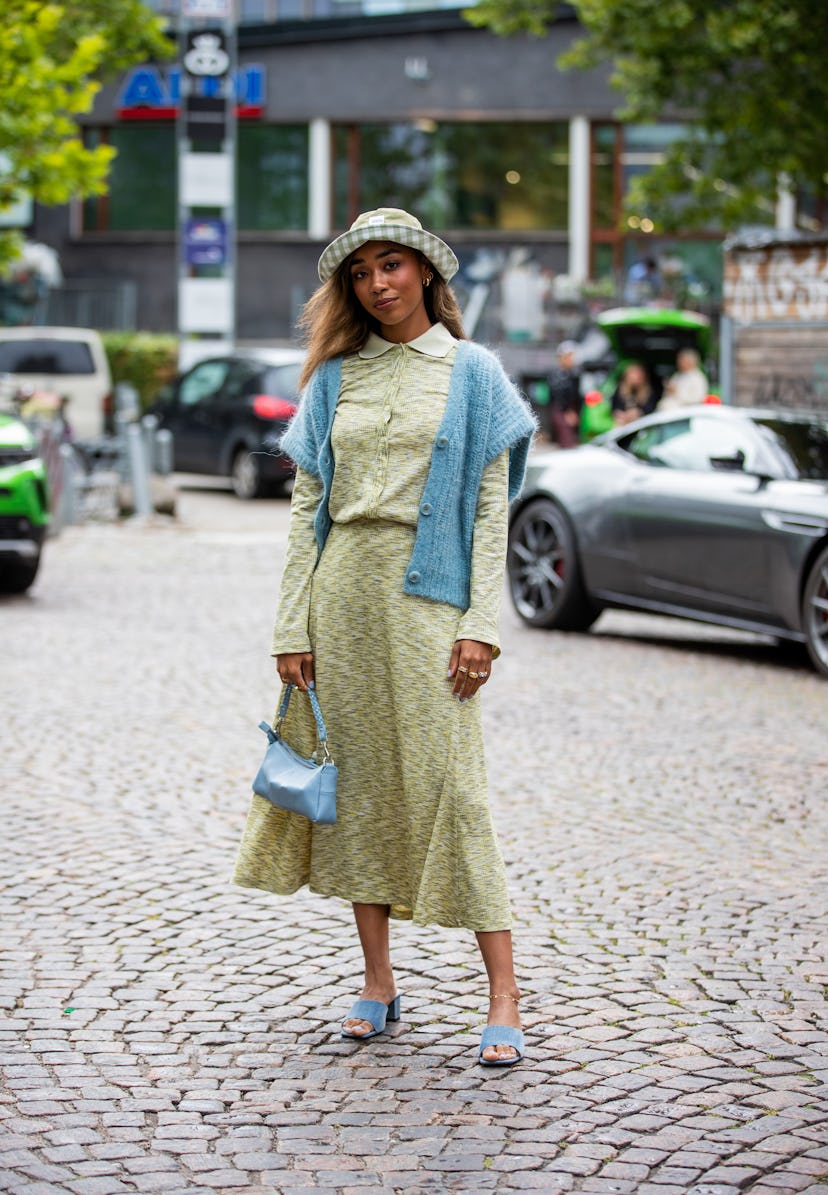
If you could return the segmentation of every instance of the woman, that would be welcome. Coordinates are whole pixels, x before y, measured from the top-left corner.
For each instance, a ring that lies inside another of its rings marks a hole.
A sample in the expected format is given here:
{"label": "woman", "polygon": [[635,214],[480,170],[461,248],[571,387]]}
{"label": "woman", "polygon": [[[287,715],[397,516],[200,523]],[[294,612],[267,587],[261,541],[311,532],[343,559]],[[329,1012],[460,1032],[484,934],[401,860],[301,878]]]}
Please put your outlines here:
{"label": "woman", "polygon": [[[466,340],[449,281],[458,268],[452,249],[403,210],[383,209],[363,214],[319,259],[320,286],[303,313],[309,350],[302,401],[282,445],[297,465],[289,538],[273,644],[280,679],[304,691],[315,684],[339,772],[336,826],[317,826],[254,797],[236,868],[236,882],[288,895],[302,886],[351,901],[365,961],[364,989],[342,1026],[343,1037],[372,1038],[401,1013],[389,952],[389,916],[475,931],[489,979],[489,1016],[478,1059],[486,1065],[512,1065],[523,1053],[504,870],[488,806],[478,691],[488,680],[499,649],[497,624],[505,558],[508,500],[520,490],[534,422],[493,355]],[[293,697],[284,737],[308,755],[316,743],[309,702]]]}
{"label": "woman", "polygon": [[708,393],[708,381],[701,368],[699,353],[694,348],[685,348],[678,351],[675,373],[669,377],[664,387],[664,393],[658,405],[658,410],[674,410],[703,403]]}
{"label": "woman", "polygon": [[656,408],[657,396],[644,365],[637,362],[631,362],[625,368],[618,385],[612,397],[612,408],[616,425],[623,425],[652,412]]}

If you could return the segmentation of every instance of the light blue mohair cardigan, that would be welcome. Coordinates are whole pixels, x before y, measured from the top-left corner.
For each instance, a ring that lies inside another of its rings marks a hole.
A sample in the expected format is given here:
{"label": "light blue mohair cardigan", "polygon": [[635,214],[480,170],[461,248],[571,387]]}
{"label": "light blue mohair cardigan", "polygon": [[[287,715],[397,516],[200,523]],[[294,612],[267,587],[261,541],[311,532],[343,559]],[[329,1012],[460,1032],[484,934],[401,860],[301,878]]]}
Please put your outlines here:
{"label": "light blue mohair cardigan", "polygon": [[[536,424],[526,404],[506,376],[498,359],[490,351],[472,342],[460,340],[452,370],[445,411],[433,445],[431,463],[420,506],[414,546],[404,581],[404,591],[465,609],[469,607],[472,536],[483,468],[506,449],[510,449],[508,497],[517,497],[523,483],[529,448]],[[340,388],[342,357],[328,360],[315,371],[301,397],[299,408],[281,442],[281,447],[302,469],[319,477],[323,483],[323,495],[313,523],[320,554],[331,526],[328,504],[334,473],[331,431]]]}

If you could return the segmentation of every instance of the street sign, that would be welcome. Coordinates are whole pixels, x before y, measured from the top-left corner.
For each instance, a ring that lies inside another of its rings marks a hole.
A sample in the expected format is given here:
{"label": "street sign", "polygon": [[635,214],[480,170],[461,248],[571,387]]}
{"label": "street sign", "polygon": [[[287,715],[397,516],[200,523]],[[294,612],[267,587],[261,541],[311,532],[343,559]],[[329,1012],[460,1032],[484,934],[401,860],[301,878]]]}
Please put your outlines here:
{"label": "street sign", "polygon": [[186,263],[191,266],[224,266],[227,261],[227,224],[223,219],[214,217],[194,218],[186,220],[184,232],[184,243]]}
{"label": "street sign", "polygon": [[193,76],[217,78],[227,74],[231,60],[226,49],[226,40],[222,32],[209,32],[191,32],[187,34],[186,51],[183,57],[183,64],[187,73]]}
{"label": "street sign", "polygon": [[224,140],[226,131],[227,102],[223,97],[217,98],[198,96],[186,96],[185,101],[185,124],[187,137],[192,141],[218,143]]}
{"label": "street sign", "polygon": [[184,333],[208,333],[229,334],[234,327],[234,294],[232,280],[228,277],[213,278],[190,278],[182,279],[179,286],[179,332]]}
{"label": "street sign", "polygon": [[185,360],[207,336],[212,352],[220,344],[233,345],[235,338],[235,200],[236,126],[239,105],[235,0],[180,0],[178,30],[180,84],[177,123],[179,179],[178,204],[178,325],[180,337],[180,359]]}

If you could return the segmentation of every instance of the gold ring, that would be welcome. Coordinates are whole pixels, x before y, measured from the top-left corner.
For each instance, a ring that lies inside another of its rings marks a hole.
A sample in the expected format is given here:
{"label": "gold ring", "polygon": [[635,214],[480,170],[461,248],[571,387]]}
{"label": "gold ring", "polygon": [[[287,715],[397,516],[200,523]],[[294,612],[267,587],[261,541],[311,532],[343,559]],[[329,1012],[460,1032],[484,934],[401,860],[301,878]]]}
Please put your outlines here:
{"label": "gold ring", "polygon": [[467,667],[462,666],[458,666],[458,672],[463,673],[467,673],[468,671]]}
{"label": "gold ring", "polygon": [[478,679],[480,675],[476,672],[472,671],[468,673],[468,675],[470,679]]}

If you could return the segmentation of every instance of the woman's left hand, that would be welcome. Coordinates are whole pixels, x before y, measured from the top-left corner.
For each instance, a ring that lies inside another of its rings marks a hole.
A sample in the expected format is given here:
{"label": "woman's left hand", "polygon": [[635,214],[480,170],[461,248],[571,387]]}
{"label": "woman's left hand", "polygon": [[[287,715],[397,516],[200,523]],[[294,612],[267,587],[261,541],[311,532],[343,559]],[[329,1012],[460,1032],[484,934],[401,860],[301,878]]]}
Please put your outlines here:
{"label": "woman's left hand", "polygon": [[448,679],[453,682],[452,695],[466,699],[472,697],[488,679],[491,673],[492,661],[492,645],[469,639],[460,639],[454,642],[448,673]]}

